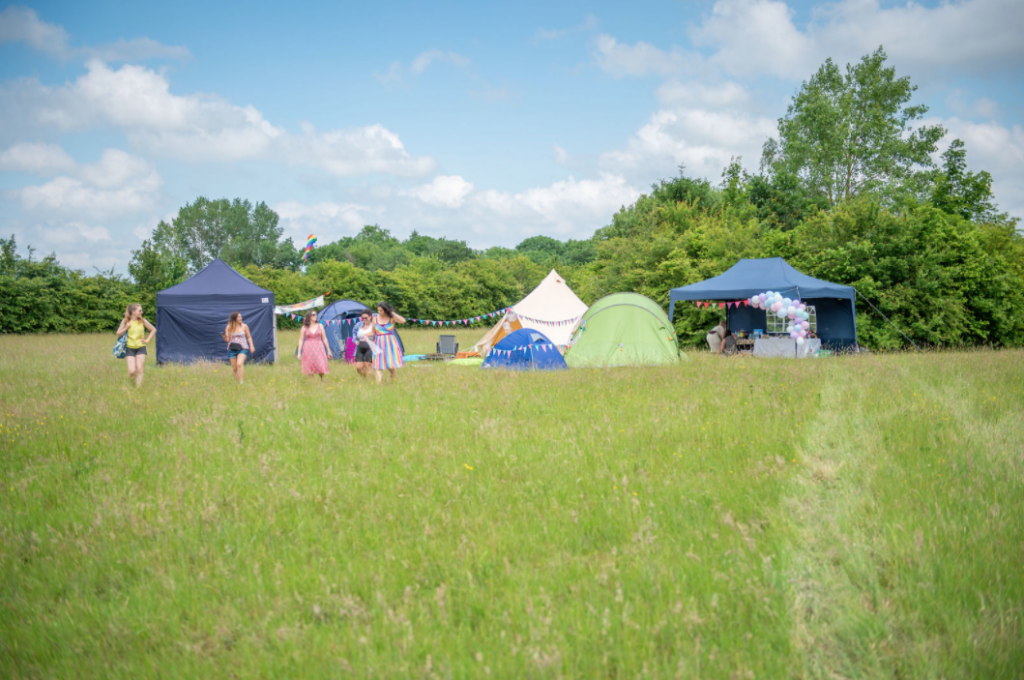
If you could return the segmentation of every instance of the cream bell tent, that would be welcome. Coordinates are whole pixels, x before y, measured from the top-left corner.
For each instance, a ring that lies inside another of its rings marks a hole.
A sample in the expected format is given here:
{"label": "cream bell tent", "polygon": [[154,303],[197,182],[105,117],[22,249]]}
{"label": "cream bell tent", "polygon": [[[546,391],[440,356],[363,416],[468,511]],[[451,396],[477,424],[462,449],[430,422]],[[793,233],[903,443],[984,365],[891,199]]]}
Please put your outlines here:
{"label": "cream bell tent", "polygon": [[477,354],[485,357],[493,346],[507,335],[522,328],[540,331],[555,345],[568,345],[573,329],[579,319],[587,310],[587,306],[576,295],[561,276],[554,269],[545,278],[530,294],[513,306],[495,326],[490,329],[479,342],[462,356],[470,356]]}

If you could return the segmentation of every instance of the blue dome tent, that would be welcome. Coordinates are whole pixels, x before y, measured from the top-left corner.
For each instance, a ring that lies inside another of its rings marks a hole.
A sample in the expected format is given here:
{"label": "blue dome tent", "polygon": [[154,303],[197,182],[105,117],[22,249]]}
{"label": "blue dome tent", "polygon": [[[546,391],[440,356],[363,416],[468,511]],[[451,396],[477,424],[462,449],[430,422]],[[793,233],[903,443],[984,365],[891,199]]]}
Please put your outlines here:
{"label": "blue dome tent", "polygon": [[[318,320],[324,324],[329,346],[335,359],[343,359],[346,340],[354,334],[354,327],[362,312],[370,310],[367,306],[354,300],[336,300],[318,312]],[[332,323],[339,320],[341,323]]]}
{"label": "blue dome tent", "polygon": [[250,330],[256,350],[253,354],[252,361],[262,362],[275,360],[276,343],[274,311],[274,294],[256,285],[237,272],[218,257],[186,281],[156,293],[157,363],[188,362],[199,360],[227,361],[227,344],[221,336],[233,311],[239,311]]}
{"label": "blue dome tent", "polygon": [[[328,342],[334,359],[343,359],[345,355],[345,347],[347,339],[354,336],[354,329],[359,318],[364,311],[376,312],[363,304],[356,301],[346,299],[333,302],[318,312],[318,321],[324,325]],[[404,354],[405,349],[401,338],[396,329],[396,336]],[[333,323],[337,320],[341,323]]]}
{"label": "blue dome tent", "polygon": [[[852,287],[817,279],[798,271],[783,259],[777,258],[741,259],[732,267],[720,275],[707,280],[670,290],[669,319],[673,319],[675,304],[679,301],[734,301],[746,299],[769,290],[784,294],[816,307],[817,333],[824,347],[836,349],[857,348],[855,309],[856,290]],[[766,328],[766,311],[746,306],[727,308],[728,327],[746,329]]]}
{"label": "blue dome tent", "polygon": [[480,368],[500,368],[516,370],[553,370],[569,368],[557,347],[542,332],[524,328],[516,331],[506,336],[492,348]]}

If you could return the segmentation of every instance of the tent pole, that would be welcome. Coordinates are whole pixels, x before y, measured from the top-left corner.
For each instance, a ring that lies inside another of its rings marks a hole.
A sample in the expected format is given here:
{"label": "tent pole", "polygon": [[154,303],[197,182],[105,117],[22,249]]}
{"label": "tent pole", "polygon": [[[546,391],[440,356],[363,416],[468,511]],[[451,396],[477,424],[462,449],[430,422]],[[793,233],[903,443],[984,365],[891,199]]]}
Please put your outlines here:
{"label": "tent pole", "polygon": [[278,360],[278,348],[277,335],[278,315],[274,313],[274,324],[273,347],[273,363],[276,364]]}

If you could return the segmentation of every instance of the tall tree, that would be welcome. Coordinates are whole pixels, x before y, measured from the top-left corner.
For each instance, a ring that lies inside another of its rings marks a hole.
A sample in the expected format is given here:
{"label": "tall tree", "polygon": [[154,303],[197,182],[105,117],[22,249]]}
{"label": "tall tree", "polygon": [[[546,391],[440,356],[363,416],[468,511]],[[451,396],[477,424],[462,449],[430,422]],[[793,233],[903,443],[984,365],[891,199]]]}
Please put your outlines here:
{"label": "tall tree", "polygon": [[197,271],[203,268],[219,255],[222,248],[229,239],[227,223],[231,212],[231,204],[227,199],[211,200],[200,196],[193,203],[184,205],[169,225],[165,220],[159,223],[152,236],[153,243],[157,248],[181,258],[187,262],[191,271]]}
{"label": "tall tree", "polygon": [[192,203],[185,205],[171,222],[161,221],[153,232],[151,247],[163,257],[175,258],[186,263],[190,271],[199,271],[216,257],[220,257],[236,268],[251,265],[293,268],[299,265],[295,247],[291,240],[280,241],[283,231],[279,224],[279,216],[263,202],[254,205],[249,201],[236,198],[232,201],[225,199],[211,200],[201,196]]}
{"label": "tall tree", "polygon": [[174,254],[162,251],[154,246],[149,240],[144,240],[140,249],[132,251],[132,259],[128,266],[128,270],[135,282],[144,291],[154,293],[181,282],[185,277],[187,270],[186,262]]}
{"label": "tall tree", "polygon": [[979,221],[986,221],[996,217],[996,209],[993,203],[991,189],[992,177],[986,170],[976,173],[967,171],[965,144],[959,139],[955,139],[942,155],[942,167],[934,173],[935,179],[930,198],[933,205],[950,214],[958,214],[967,219]]}
{"label": "tall tree", "polygon": [[924,105],[909,105],[916,87],[907,76],[898,78],[894,68],[885,66],[886,54],[881,47],[855,65],[847,65],[845,74],[830,59],[803,85],[778,123],[779,140],[769,139],[763,147],[762,169],[773,175],[787,174],[795,176],[814,194],[825,196],[833,204],[867,192],[874,192],[891,200],[916,173],[934,166],[930,156],[945,131],[941,126],[914,126],[928,110]]}

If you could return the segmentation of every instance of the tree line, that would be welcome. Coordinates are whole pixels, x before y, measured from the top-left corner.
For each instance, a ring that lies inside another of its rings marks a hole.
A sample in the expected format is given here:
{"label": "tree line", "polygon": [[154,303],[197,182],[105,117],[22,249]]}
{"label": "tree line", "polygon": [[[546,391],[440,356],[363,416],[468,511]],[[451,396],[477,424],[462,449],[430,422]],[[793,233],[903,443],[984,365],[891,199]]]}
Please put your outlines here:
{"label": "tree line", "polygon": [[[61,267],[53,256],[36,260],[18,256],[13,238],[0,241],[0,332],[81,332],[113,329],[129,300],[153,309],[156,292],[183,280],[219,256],[259,285],[272,290],[279,305],[302,301],[326,292],[370,303],[386,299],[409,317],[442,319],[463,318],[511,305],[523,298],[554,266],[587,304],[616,291],[637,291],[667,306],[669,289],[719,275],[741,258],[782,256],[806,274],[856,287],[891,323],[866,304],[858,304],[859,341],[873,348],[903,347],[906,333],[919,345],[1024,345],[1024,242],[1016,219],[998,211],[992,195],[990,174],[968,169],[966,146],[955,139],[936,163],[932,160],[945,129],[919,124],[928,107],[911,103],[916,87],[887,64],[882,48],[843,69],[828,60],[798,91],[778,125],[778,137],[765,142],[757,171],[750,174],[737,157],[725,168],[719,181],[689,177],[681,166],[676,176],[658,182],[632,205],[623,207],[589,239],[561,241],[541,235],[528,238],[514,248],[471,249],[465,242],[412,233],[403,241],[378,225],[366,226],[356,235],[318,246],[303,264],[300,246],[284,238],[276,213],[263,203],[199,197],[169,222],[163,221],[133,254],[127,279],[108,271],[91,276]],[[684,344],[698,344],[720,312],[679,305],[675,323]]]}

